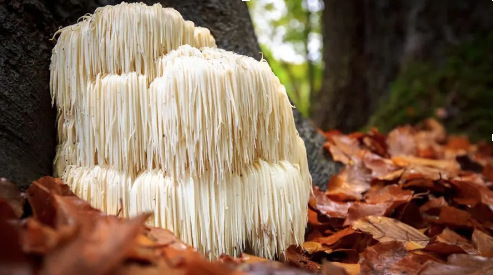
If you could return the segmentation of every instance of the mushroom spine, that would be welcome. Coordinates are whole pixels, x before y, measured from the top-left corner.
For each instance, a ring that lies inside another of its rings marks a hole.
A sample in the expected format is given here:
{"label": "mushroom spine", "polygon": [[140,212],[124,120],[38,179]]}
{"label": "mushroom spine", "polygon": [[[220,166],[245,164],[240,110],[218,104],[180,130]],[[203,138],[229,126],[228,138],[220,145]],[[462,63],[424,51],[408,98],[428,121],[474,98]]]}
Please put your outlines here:
{"label": "mushroom spine", "polygon": [[51,92],[58,111],[58,144],[54,167],[55,174],[68,183],[74,192],[95,206],[111,214],[121,211],[125,217],[149,211],[155,213],[147,223],[172,230],[179,237],[214,259],[223,253],[237,255],[246,248],[261,256],[272,258],[280,254],[289,246],[303,241],[307,215],[307,204],[311,186],[304,144],[297,132],[290,104],[284,88],[265,60],[260,61],[217,48],[209,31],[183,19],[177,11],[159,5],[123,4],[97,9],[93,15],[86,16],[77,24],[63,28],[53,51],[51,67]]}

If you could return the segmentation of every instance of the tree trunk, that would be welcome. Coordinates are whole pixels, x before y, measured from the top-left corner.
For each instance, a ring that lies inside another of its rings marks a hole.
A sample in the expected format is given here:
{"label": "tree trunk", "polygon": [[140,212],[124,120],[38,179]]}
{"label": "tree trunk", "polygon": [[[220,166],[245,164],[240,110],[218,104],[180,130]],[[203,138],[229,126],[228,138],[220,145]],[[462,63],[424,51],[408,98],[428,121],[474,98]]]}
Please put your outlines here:
{"label": "tree trunk", "polygon": [[0,173],[0,177],[6,177],[22,186],[27,184],[43,175],[50,175],[52,170],[52,163],[55,153],[55,112],[51,105],[51,99],[49,91],[49,67],[52,48],[54,44],[49,40],[55,31],[52,16],[39,1],[32,1],[14,0],[6,1],[0,0]]}
{"label": "tree trunk", "polygon": [[321,91],[313,94],[311,108],[311,116],[316,123],[326,129],[336,128],[343,131],[352,131],[365,123],[368,110],[367,102],[368,98],[365,93],[367,83],[362,72],[365,66],[364,53],[364,6],[358,1],[325,0],[322,16],[323,24],[323,49],[324,71]]}
{"label": "tree trunk", "polygon": [[[25,186],[32,180],[44,175],[51,174],[52,164],[55,151],[55,119],[48,88],[50,55],[54,42],[49,40],[57,28],[75,23],[77,19],[87,13],[92,13],[97,7],[122,2],[113,0],[72,0],[68,1],[30,0],[12,0],[0,7],[1,32],[0,59],[2,66],[0,73],[0,122],[1,132],[0,138],[1,176],[6,177],[20,185]],[[247,7],[241,0],[230,1],[208,0],[199,2],[190,0],[165,0],[160,2],[166,7],[172,7],[178,10],[185,19],[193,21],[196,25],[209,28],[216,39],[218,47],[233,51],[260,59],[261,55],[253,29]],[[323,149],[324,137],[318,133],[314,127],[295,110],[294,113],[298,129],[306,144],[310,170],[315,184],[324,187],[337,166],[328,159]],[[144,0],[149,6],[157,1]]]}
{"label": "tree trunk", "polygon": [[450,48],[471,40],[492,33],[493,27],[493,5],[490,1],[444,0],[417,0],[413,1],[397,0],[350,0],[346,1],[324,0],[325,7],[322,15],[323,57],[325,67],[321,91],[314,94],[311,100],[312,105],[311,116],[320,128],[325,129],[337,128],[346,132],[357,130],[366,124],[370,116],[387,96],[392,82],[401,71],[412,61],[424,61],[437,66],[445,62]]}

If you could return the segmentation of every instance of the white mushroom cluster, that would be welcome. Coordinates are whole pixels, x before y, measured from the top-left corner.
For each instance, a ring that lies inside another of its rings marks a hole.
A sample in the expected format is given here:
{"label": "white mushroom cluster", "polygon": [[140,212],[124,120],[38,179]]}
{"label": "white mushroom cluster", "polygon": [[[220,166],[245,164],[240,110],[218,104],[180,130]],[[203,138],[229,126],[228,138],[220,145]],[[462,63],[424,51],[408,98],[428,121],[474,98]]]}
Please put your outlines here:
{"label": "white mushroom cluster", "polygon": [[96,207],[110,214],[121,212],[125,216],[133,216],[145,212],[154,212],[148,224],[170,229],[181,239],[214,258],[223,253],[234,255],[248,249],[261,256],[271,258],[281,254],[291,244],[303,242],[307,215],[307,204],[311,186],[304,144],[295,127],[291,106],[284,88],[266,62],[216,48],[215,41],[209,31],[183,19],[177,11],[159,5],[123,4],[101,8],[76,24],[62,29],[52,55],[51,74],[51,92],[58,111],[58,144],[54,167],[55,174],[67,182],[75,193]]}

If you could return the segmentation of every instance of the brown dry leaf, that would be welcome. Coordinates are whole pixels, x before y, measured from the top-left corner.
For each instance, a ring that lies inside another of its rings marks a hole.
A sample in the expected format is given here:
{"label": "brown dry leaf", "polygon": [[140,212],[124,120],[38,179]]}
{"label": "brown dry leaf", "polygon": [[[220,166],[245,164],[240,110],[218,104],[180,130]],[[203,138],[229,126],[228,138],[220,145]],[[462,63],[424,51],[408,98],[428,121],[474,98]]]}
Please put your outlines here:
{"label": "brown dry leaf", "polygon": [[57,208],[55,204],[53,196],[54,194],[64,196],[75,196],[67,185],[63,184],[62,180],[49,177],[44,177],[36,181],[31,184],[26,193],[27,194],[27,198],[33,212],[33,216],[42,223],[54,227],[56,222],[57,212]]}
{"label": "brown dry leaf", "polygon": [[394,202],[387,201],[382,203],[376,204],[369,204],[362,202],[356,202],[349,208],[347,217],[344,223],[344,226],[351,225],[358,220],[365,217],[370,216],[383,216],[387,214],[389,209]]}
{"label": "brown dry leaf", "polygon": [[457,171],[450,171],[436,168],[432,167],[416,165],[413,164],[404,168],[404,173],[402,173],[401,178],[403,181],[420,178],[424,178],[436,181],[445,179],[445,180],[454,178],[457,174]]}
{"label": "brown dry leaf", "polygon": [[402,243],[393,241],[392,242],[380,243],[374,246],[370,247],[362,254],[361,269],[362,274],[418,274],[420,270],[424,267],[426,263],[434,260],[433,258],[427,255],[422,255],[408,252]]}
{"label": "brown dry leaf", "polygon": [[[343,268],[345,272],[349,275],[356,275],[361,273],[361,268],[360,264],[354,264],[335,262],[329,262],[333,265]],[[328,274],[327,272],[326,274]]]}
{"label": "brown dry leaf", "polygon": [[23,212],[24,199],[19,190],[15,185],[4,178],[0,178],[0,200],[5,200],[9,205],[15,217],[19,218],[22,216]]}
{"label": "brown dry leaf", "polygon": [[317,209],[322,213],[331,218],[344,218],[347,216],[348,210],[353,203],[351,202],[342,202],[336,201],[328,197],[322,192],[318,191],[318,195],[310,200],[310,205]]}
{"label": "brown dry leaf", "polygon": [[413,179],[409,180],[402,184],[402,188],[427,191],[430,191],[434,189],[435,185],[434,181],[430,179],[424,178],[415,178],[417,179]]}
{"label": "brown dry leaf", "polygon": [[449,136],[447,142],[446,149],[451,150],[464,152],[464,153],[469,151],[471,145],[467,136]]}
{"label": "brown dry leaf", "polygon": [[121,220],[115,217],[104,217],[87,220],[88,224],[82,226],[86,228],[81,228],[83,233],[78,234],[56,249],[45,255],[44,262],[41,273],[48,274],[106,274],[121,265],[134,244],[133,240],[135,239],[148,215],[142,215],[138,217],[130,220]]}
{"label": "brown dry leaf", "polygon": [[302,244],[302,247],[304,251],[310,254],[312,254],[316,252],[326,250],[324,249],[323,249],[321,244],[319,242],[311,241],[307,241]]}
{"label": "brown dry leaf", "polygon": [[423,248],[428,244],[429,238],[418,230],[410,226],[391,218],[374,216],[369,216],[356,221],[353,225],[354,228],[370,234],[378,241],[383,242],[397,241],[402,243],[411,250]]}
{"label": "brown dry leaf", "polygon": [[320,243],[326,245],[330,247],[342,238],[356,233],[356,232],[353,228],[349,227],[346,228],[335,233],[329,236],[316,238],[314,240],[315,242]]}
{"label": "brown dry leaf", "polygon": [[355,250],[356,252],[360,252],[364,250],[367,246],[372,244],[376,241],[371,238],[371,235],[362,232],[356,231],[351,227],[346,227],[346,228],[335,233],[329,236],[321,236],[313,238],[312,241],[320,243],[323,247],[326,252],[329,253],[329,249],[333,252],[344,250]]}
{"label": "brown dry leaf", "polygon": [[434,252],[435,253],[448,255],[458,253],[465,253],[473,255],[477,255],[478,251],[474,249],[468,240],[448,228],[445,228],[442,233],[436,236],[431,239],[429,244],[424,249],[424,251]]}
{"label": "brown dry leaf", "polygon": [[359,139],[362,144],[371,151],[381,156],[386,158],[389,157],[388,152],[387,153],[388,147],[386,141],[386,136],[383,134],[379,133],[377,128],[372,128],[368,133],[361,135],[363,136]]}
{"label": "brown dry leaf", "polygon": [[[243,264],[240,269],[244,274],[257,275],[313,275],[313,273],[306,271],[304,271],[298,268],[288,266],[283,263],[271,261],[267,261],[269,262],[265,262],[250,264]],[[223,274],[221,273],[214,273],[217,274]]]}
{"label": "brown dry leaf", "polygon": [[401,178],[405,171],[405,169],[399,169],[385,175],[381,175],[378,179],[380,180],[387,181],[394,181],[399,179],[400,178]]}
{"label": "brown dry leaf", "polygon": [[427,137],[428,138],[436,142],[444,142],[446,139],[446,132],[444,126],[437,121],[437,120],[433,118],[430,118],[423,121],[422,129],[421,133],[426,133]]}
{"label": "brown dry leaf", "polygon": [[294,245],[291,245],[286,251],[286,257],[288,262],[293,265],[307,270],[312,272],[316,272],[320,270],[320,264],[317,263],[312,261],[306,256],[304,255],[302,250],[301,248]]}
{"label": "brown dry leaf", "polygon": [[482,173],[486,179],[490,182],[493,182],[493,165],[490,165],[488,164],[484,166]]}
{"label": "brown dry leaf", "polygon": [[472,242],[474,246],[479,252],[481,256],[488,257],[493,257],[493,237],[477,229],[475,229],[472,235]]}
{"label": "brown dry leaf", "polygon": [[438,198],[434,198],[430,200],[424,204],[420,207],[420,212],[425,214],[428,215],[435,216],[439,216],[441,208],[445,206],[448,206],[448,204],[445,200],[443,196]]}
{"label": "brown dry leaf", "polygon": [[153,227],[148,226],[146,227],[145,228],[144,235],[151,239],[153,243],[154,246],[161,246],[170,245],[172,246],[176,244],[174,248],[178,249],[182,248],[183,250],[183,244],[172,232],[168,230],[163,228]]}
{"label": "brown dry leaf", "polygon": [[0,252],[0,273],[5,274],[34,274],[35,267],[35,263],[23,252],[21,242],[22,242],[21,233],[22,228],[20,222],[13,222],[15,215],[9,203],[5,200],[0,200],[0,245],[1,243]]}
{"label": "brown dry leaf", "polygon": [[22,247],[24,252],[29,253],[33,253],[44,254],[48,252],[53,249],[64,236],[50,227],[42,224],[36,220],[31,218],[24,221],[21,239]]}
{"label": "brown dry leaf", "polygon": [[327,261],[324,261],[322,264],[320,272],[323,274],[328,275],[347,275],[349,274],[343,267],[336,265],[331,262]]}
{"label": "brown dry leaf", "polygon": [[414,131],[411,126],[403,126],[395,129],[391,131],[388,135],[386,142],[388,146],[388,151],[391,156],[406,155],[416,155],[417,150],[414,135]]}
{"label": "brown dry leaf", "polygon": [[268,259],[256,256],[245,253],[242,253],[240,257],[241,257],[244,263],[254,263],[265,262],[269,262],[269,260]]}
{"label": "brown dry leaf", "polygon": [[345,135],[339,134],[332,134],[328,135],[326,134],[328,141],[324,146],[330,151],[334,160],[341,162],[347,165],[353,165],[359,163],[360,159],[358,158],[359,152],[361,149],[358,140],[354,138]]}
{"label": "brown dry leaf", "polygon": [[368,172],[363,168],[355,166],[349,166],[344,168],[343,168],[337,176],[333,176],[330,181],[326,193],[328,197],[333,199],[341,201],[352,200],[358,200],[362,199],[362,194],[370,189],[370,179]]}
{"label": "brown dry leaf", "polygon": [[457,191],[457,193],[454,197],[454,201],[460,204],[467,205],[473,207],[480,203],[485,204],[493,210],[493,192],[485,184],[466,181],[458,180],[452,180],[451,183]]}
{"label": "brown dry leaf", "polygon": [[365,202],[372,204],[377,204],[387,202],[392,202],[391,206],[389,207],[388,211],[392,210],[403,204],[410,202],[413,197],[413,191],[409,190],[403,190],[400,186],[396,185],[388,185],[383,188],[376,191],[372,191],[368,192],[365,196]]}
{"label": "brown dry leaf", "polygon": [[400,169],[395,166],[392,160],[384,158],[376,154],[369,151],[364,151],[363,159],[363,163],[365,167],[369,169],[373,178],[381,179],[382,180],[386,178],[390,178],[393,174],[391,174]]}
{"label": "brown dry leaf", "polygon": [[235,275],[246,274],[242,272],[234,270],[234,266],[231,267],[225,264],[218,262],[211,262],[207,260],[202,256],[193,250],[176,250],[172,248],[167,248],[159,260],[150,265],[137,264],[132,262],[120,266],[112,273],[117,274],[123,274],[127,275],[138,274],[150,275],[169,274],[180,274],[189,275],[200,274],[209,275],[222,274]]}
{"label": "brown dry leaf", "polygon": [[453,274],[470,275],[475,275],[492,274],[493,270],[493,258],[489,258],[464,254],[454,254],[449,256],[446,264],[440,263],[431,263],[427,264],[420,274],[425,275],[449,275]]}
{"label": "brown dry leaf", "polygon": [[135,260],[141,262],[150,262],[148,263],[158,262],[162,257],[161,248],[165,251],[171,249],[174,251],[181,251],[184,253],[188,253],[192,248],[182,242],[170,231],[165,229],[153,227],[145,227],[141,229],[141,233],[135,240],[135,244],[126,255],[127,259]]}
{"label": "brown dry leaf", "polygon": [[447,171],[452,171],[452,172],[460,170],[459,164],[454,160],[439,160],[424,158],[420,158],[412,156],[398,156],[392,157],[392,161],[393,161],[395,165],[402,167],[417,166],[423,166],[430,167]]}
{"label": "brown dry leaf", "polygon": [[472,228],[476,227],[480,228],[482,227],[468,212],[449,206],[444,206],[439,209],[440,213],[438,217],[433,216],[429,216],[423,217],[431,223],[442,224],[454,228]]}
{"label": "brown dry leaf", "polygon": [[312,227],[320,227],[324,225],[318,219],[318,213],[315,211],[309,208],[308,209],[308,225],[310,225]]}

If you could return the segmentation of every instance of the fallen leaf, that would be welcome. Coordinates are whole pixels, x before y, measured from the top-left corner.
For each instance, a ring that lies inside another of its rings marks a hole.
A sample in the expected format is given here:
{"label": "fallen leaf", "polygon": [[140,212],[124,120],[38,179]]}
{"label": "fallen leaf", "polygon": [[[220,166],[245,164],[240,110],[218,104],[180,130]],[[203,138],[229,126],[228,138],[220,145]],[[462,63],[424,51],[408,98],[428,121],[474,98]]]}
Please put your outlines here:
{"label": "fallen leaf", "polygon": [[332,158],[336,161],[338,161],[348,165],[353,165],[358,163],[361,161],[358,157],[359,152],[361,149],[358,140],[355,138],[340,134],[332,134],[327,136],[328,142],[326,142],[324,146],[331,152]]}
{"label": "fallen leaf", "polygon": [[381,242],[386,242],[395,241],[400,242],[414,250],[415,249],[423,248],[429,243],[429,238],[418,230],[410,226],[391,218],[375,216],[369,216],[356,221],[353,225],[354,228],[370,234],[377,240]]}
{"label": "fallen leaf", "polygon": [[370,179],[368,172],[363,168],[354,166],[350,166],[342,169],[338,175],[332,177],[328,185],[328,188],[326,192],[327,196],[330,198],[341,201],[352,200],[358,200],[362,199],[362,194],[370,189]]}
{"label": "fallen leaf", "polygon": [[449,206],[444,206],[440,208],[440,213],[438,217],[431,216],[427,216],[424,218],[431,223],[442,224],[454,228],[467,228],[482,227],[468,212]]}
{"label": "fallen leaf", "polygon": [[440,254],[444,254],[448,255],[458,253],[465,253],[473,255],[477,255],[478,251],[474,249],[468,240],[448,228],[445,228],[442,233],[432,238],[427,246],[422,250]]}
{"label": "fallen leaf", "polygon": [[[0,266],[1,268],[0,273],[5,274],[33,274],[35,269],[35,262],[25,254],[22,248],[22,235],[21,231],[22,225],[18,222],[12,222],[11,218],[15,218],[14,212],[6,201],[2,199],[0,202],[0,228],[1,232],[0,237],[0,242],[1,246],[0,251]],[[8,209],[9,216],[4,215],[7,211],[3,209]]]}
{"label": "fallen leaf", "polygon": [[399,169],[392,161],[392,160],[384,158],[376,154],[369,151],[365,151],[362,159],[364,166],[370,170],[372,178],[382,179],[389,178],[392,173]]}
{"label": "fallen leaf", "polygon": [[[343,268],[345,272],[349,275],[356,275],[361,273],[361,269],[360,264],[352,264],[336,262],[329,262],[333,265]],[[329,275],[332,273],[327,273],[325,274]]]}
{"label": "fallen leaf", "polygon": [[425,275],[433,275],[468,274],[491,274],[493,270],[493,258],[488,258],[479,256],[475,256],[464,254],[454,254],[449,256],[446,263],[431,263],[427,264],[420,274]]}
{"label": "fallen leaf", "polygon": [[246,263],[254,263],[265,262],[269,262],[269,260],[265,258],[260,257],[253,255],[248,254],[246,253],[242,253],[241,255],[242,261]]}
{"label": "fallen leaf", "polygon": [[323,274],[330,275],[347,275],[349,274],[343,267],[336,265],[331,262],[327,261],[324,261],[322,264],[320,272]]}
{"label": "fallen leaf", "polygon": [[474,246],[479,252],[481,256],[488,257],[493,257],[493,237],[477,229],[475,229],[472,235],[472,242]]}
{"label": "fallen leaf", "polygon": [[318,264],[312,261],[306,256],[303,253],[300,247],[294,246],[296,245],[291,245],[286,251],[286,257],[288,262],[293,265],[307,270],[309,271],[316,272],[320,270],[320,264]]}
{"label": "fallen leaf", "polygon": [[473,207],[480,203],[485,204],[493,210],[493,192],[484,184],[471,182],[467,181],[457,180],[452,180],[451,183],[457,192],[454,197],[454,201],[460,204],[467,205]]}
{"label": "fallen leaf", "polygon": [[322,249],[322,245],[318,242],[311,241],[307,241],[302,244],[302,247],[304,251],[310,254],[314,254],[313,253],[321,250]]}
{"label": "fallen leaf", "polygon": [[50,226],[55,227],[57,215],[57,207],[54,201],[53,195],[70,196],[76,196],[69,190],[71,189],[59,179],[55,179],[51,177],[44,177],[36,181],[31,184],[26,193],[27,194],[27,198],[33,212],[33,216],[42,223]]}
{"label": "fallen leaf", "polygon": [[433,260],[430,256],[416,254],[407,251],[403,244],[400,242],[390,241],[392,242],[380,243],[370,247],[362,254],[361,269],[362,274],[418,274],[421,269],[425,266],[425,264]]}
{"label": "fallen leaf", "polygon": [[344,226],[351,225],[358,220],[365,217],[372,216],[383,216],[388,213],[388,209],[392,206],[393,202],[388,201],[383,203],[375,204],[370,204],[362,202],[356,202],[349,208],[347,217],[344,223]]}
{"label": "fallen leaf", "polygon": [[448,206],[448,204],[445,200],[443,196],[438,198],[434,198],[430,200],[424,204],[420,207],[420,212],[431,216],[439,216],[441,208],[445,206]]}
{"label": "fallen leaf", "polygon": [[470,144],[469,140],[467,136],[451,136],[447,138],[449,139],[448,140],[446,145],[446,149],[451,150],[459,151],[463,152],[467,152],[469,150]]}
{"label": "fallen leaf", "polygon": [[493,165],[490,165],[488,164],[484,166],[482,173],[486,179],[490,182],[493,182]]}
{"label": "fallen leaf", "polygon": [[354,234],[359,234],[352,227],[348,227],[344,229],[337,232],[336,233],[329,236],[317,238],[313,240],[317,243],[326,245],[330,247],[332,246],[342,238]]}
{"label": "fallen leaf", "polygon": [[317,196],[312,200],[316,200],[312,203],[314,207],[327,216],[333,218],[344,218],[347,216],[348,210],[353,203],[351,202],[342,202],[336,201],[328,197],[324,194],[320,195],[321,196]]}
{"label": "fallen leaf", "polygon": [[373,128],[367,133],[362,135],[360,139],[359,139],[362,144],[371,151],[383,157],[387,157],[389,156],[387,152],[388,147],[386,141],[386,136],[378,132],[378,129],[374,128]]}
{"label": "fallen leaf", "polygon": [[419,165],[412,164],[404,167],[404,173],[402,173],[401,178],[404,181],[419,178],[424,178],[429,179],[433,181],[436,181],[444,179],[452,179],[457,175],[457,171],[452,171],[431,167]]}
{"label": "fallen leaf", "polygon": [[457,155],[455,158],[457,162],[458,162],[462,170],[467,171],[471,171],[477,173],[481,173],[483,169],[483,167],[478,163],[474,161],[467,155]]}
{"label": "fallen leaf", "polygon": [[420,158],[412,156],[398,156],[392,157],[392,161],[393,161],[395,165],[402,167],[407,167],[412,165],[421,166],[425,166],[439,169],[447,171],[458,171],[460,168],[459,164],[454,160],[437,160],[425,158]]}
{"label": "fallen leaf", "polygon": [[390,132],[387,137],[386,142],[388,146],[388,151],[391,156],[406,155],[415,155],[417,150],[414,135],[414,131],[411,126],[403,126],[395,129]]}
{"label": "fallen leaf", "polygon": [[34,253],[43,254],[47,253],[55,247],[64,236],[50,227],[43,224],[32,218],[28,218],[28,219],[24,221],[21,240],[22,244],[22,248],[24,252],[29,253]]}
{"label": "fallen leaf", "polygon": [[6,201],[9,205],[13,212],[15,216],[15,217],[19,218],[22,216],[23,212],[24,199],[19,190],[15,185],[4,178],[0,178],[0,199],[2,199]]}
{"label": "fallen leaf", "polygon": [[365,202],[372,204],[376,204],[388,202],[391,202],[390,208],[386,210],[388,211],[392,210],[403,204],[408,203],[413,197],[413,191],[409,190],[404,190],[397,185],[388,185],[374,192],[368,192],[365,196]]}
{"label": "fallen leaf", "polygon": [[130,250],[136,237],[148,215],[143,215],[131,220],[120,220],[115,217],[111,217],[95,219],[87,222],[91,224],[83,225],[91,228],[81,230],[87,233],[77,235],[57,249],[50,252],[44,258],[44,263],[41,272],[45,274],[106,274],[123,263],[125,257]]}
{"label": "fallen leaf", "polygon": [[[243,273],[241,274],[262,275],[312,275],[312,272],[305,271],[298,268],[288,266],[282,263],[278,262],[268,261],[270,262],[265,262],[250,264],[243,265],[240,269]],[[218,272],[217,272],[213,274],[223,274]],[[195,274],[201,274],[200,272]]]}

